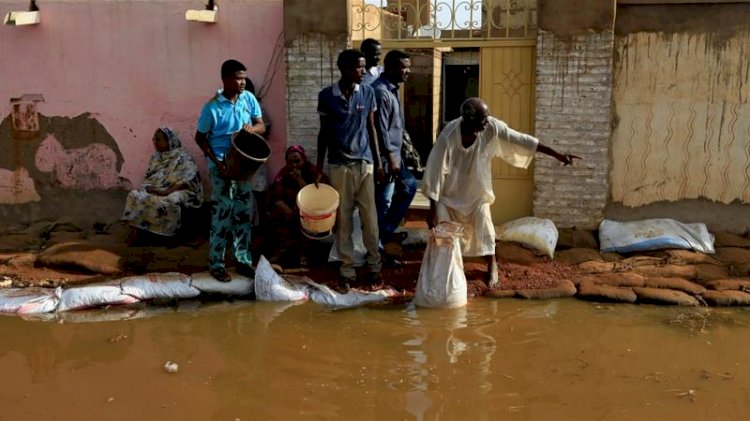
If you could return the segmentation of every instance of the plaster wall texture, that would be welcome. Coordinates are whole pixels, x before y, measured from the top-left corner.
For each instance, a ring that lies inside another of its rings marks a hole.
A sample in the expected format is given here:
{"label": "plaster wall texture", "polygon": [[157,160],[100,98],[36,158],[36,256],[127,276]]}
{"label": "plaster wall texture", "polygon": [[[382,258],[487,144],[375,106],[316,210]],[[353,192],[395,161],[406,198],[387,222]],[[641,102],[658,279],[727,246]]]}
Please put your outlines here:
{"label": "plaster wall texture", "polygon": [[[151,139],[156,127],[171,126],[205,172],[205,160],[193,140],[198,115],[203,104],[221,87],[220,66],[225,59],[234,58],[244,63],[257,89],[266,84],[263,105],[273,121],[269,177],[283,165],[283,151],[286,146],[286,120],[283,48],[283,0],[238,0],[221,3],[216,24],[189,22],[184,19],[186,9],[201,7],[197,4],[167,0],[139,1],[80,1],[48,0],[40,3],[41,24],[22,27],[0,26],[0,115],[4,119],[0,127],[0,168],[16,176],[15,187],[0,189],[0,213],[11,220],[87,212],[89,218],[116,219],[123,206],[90,201],[82,207],[70,202],[65,209],[59,205],[78,197],[93,197],[102,192],[124,191],[130,186],[139,186],[153,150]],[[44,101],[35,103],[39,118],[39,130],[19,134],[12,121],[13,106],[10,101],[28,94],[40,94]],[[0,0],[0,12],[26,9],[27,0]],[[274,54],[282,58],[273,66]]]}

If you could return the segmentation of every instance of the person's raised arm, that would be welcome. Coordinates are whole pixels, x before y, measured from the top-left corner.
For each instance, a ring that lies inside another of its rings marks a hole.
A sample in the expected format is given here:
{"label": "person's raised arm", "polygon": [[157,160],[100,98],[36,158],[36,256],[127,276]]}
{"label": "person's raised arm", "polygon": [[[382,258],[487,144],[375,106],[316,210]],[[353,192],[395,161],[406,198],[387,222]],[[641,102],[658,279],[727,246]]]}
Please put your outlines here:
{"label": "person's raised arm", "polygon": [[558,152],[549,146],[545,145],[540,142],[537,147],[537,151],[552,157],[563,163],[565,165],[572,165],[574,159],[582,159],[581,157],[568,153],[562,154]]}

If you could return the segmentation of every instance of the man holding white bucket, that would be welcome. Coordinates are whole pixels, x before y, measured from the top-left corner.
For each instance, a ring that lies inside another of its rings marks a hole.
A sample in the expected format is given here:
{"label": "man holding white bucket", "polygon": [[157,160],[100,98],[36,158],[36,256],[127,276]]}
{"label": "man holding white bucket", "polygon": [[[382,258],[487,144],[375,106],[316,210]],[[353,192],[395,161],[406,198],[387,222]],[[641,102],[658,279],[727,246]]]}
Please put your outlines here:
{"label": "man holding white bucket", "polygon": [[321,126],[318,138],[317,166],[322,169],[328,151],[329,176],[332,185],[339,193],[340,204],[336,219],[336,245],[342,265],[339,271],[339,288],[344,289],[356,281],[353,239],[353,213],[356,205],[360,211],[364,244],[367,250],[366,261],[367,268],[365,282],[371,284],[379,283],[381,266],[378,244],[378,233],[377,212],[375,204],[375,178],[382,176],[374,125],[375,97],[372,87],[361,83],[365,72],[365,58],[359,50],[344,50],[338,55],[337,64],[341,73],[341,79],[319,93],[318,104]]}
{"label": "man holding white bucket", "polygon": [[209,270],[212,276],[222,282],[228,282],[232,280],[225,267],[225,251],[229,235],[233,237],[234,253],[237,264],[237,272],[248,277],[254,277],[250,250],[251,242],[251,218],[253,206],[253,195],[250,180],[239,181],[228,179],[224,158],[231,147],[231,138],[234,133],[243,130],[250,133],[263,134],[265,130],[260,107],[255,97],[244,90],[246,83],[246,67],[237,60],[226,60],[221,67],[221,74],[223,89],[218,91],[214,97],[204,105],[198,121],[195,140],[208,159],[208,166],[212,190],[211,196],[212,210],[209,244]]}

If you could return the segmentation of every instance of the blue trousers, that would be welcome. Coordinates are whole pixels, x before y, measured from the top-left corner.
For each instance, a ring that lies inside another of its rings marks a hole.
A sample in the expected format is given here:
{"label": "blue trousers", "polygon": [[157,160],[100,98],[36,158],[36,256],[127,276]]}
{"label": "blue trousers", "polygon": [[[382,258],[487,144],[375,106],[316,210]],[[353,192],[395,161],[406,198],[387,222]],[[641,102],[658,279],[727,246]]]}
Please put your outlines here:
{"label": "blue trousers", "polygon": [[379,233],[381,239],[395,231],[405,216],[417,190],[417,180],[405,166],[402,166],[399,174],[393,181],[386,183],[378,184],[376,188],[376,203],[378,218]]}
{"label": "blue trousers", "polygon": [[230,234],[233,239],[233,247],[235,259],[238,263],[252,265],[252,257],[250,252],[251,240],[251,220],[253,209],[253,195],[250,181],[234,181],[220,177],[218,169],[212,162],[208,162],[209,172],[212,189],[211,198],[212,202],[210,235],[209,240],[209,269],[216,269],[225,267],[225,252]]}

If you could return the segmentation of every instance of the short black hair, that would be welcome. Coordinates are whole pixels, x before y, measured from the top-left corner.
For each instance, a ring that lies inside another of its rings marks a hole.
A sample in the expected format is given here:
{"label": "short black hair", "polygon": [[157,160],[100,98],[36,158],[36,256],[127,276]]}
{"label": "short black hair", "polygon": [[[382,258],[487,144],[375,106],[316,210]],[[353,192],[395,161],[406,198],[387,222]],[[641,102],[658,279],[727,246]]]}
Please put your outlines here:
{"label": "short black hair", "polygon": [[222,80],[226,78],[235,76],[236,72],[241,71],[245,71],[248,69],[239,61],[232,59],[224,61],[221,67],[221,74]]}
{"label": "short black hair", "polygon": [[372,38],[367,38],[361,42],[360,49],[363,53],[367,53],[375,50],[375,46],[381,45],[380,41],[377,40]]}
{"label": "short black hair", "polygon": [[410,55],[405,52],[401,50],[390,50],[386,55],[384,61],[384,68],[388,69],[392,67],[399,67],[401,60],[406,59],[410,59]]}
{"label": "short black hair", "polygon": [[349,67],[357,65],[360,59],[364,58],[363,54],[360,50],[354,49],[343,50],[338,56],[337,63],[338,68],[342,72]]}

